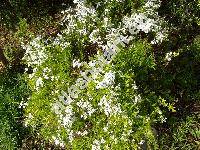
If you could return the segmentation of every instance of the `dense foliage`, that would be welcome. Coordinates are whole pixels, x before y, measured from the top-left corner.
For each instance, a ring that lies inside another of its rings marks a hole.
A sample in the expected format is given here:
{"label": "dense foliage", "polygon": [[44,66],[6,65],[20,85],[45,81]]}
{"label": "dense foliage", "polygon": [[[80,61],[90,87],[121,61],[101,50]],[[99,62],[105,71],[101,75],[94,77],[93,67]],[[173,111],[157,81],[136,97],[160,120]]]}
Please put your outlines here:
{"label": "dense foliage", "polygon": [[95,150],[102,149],[198,149],[200,142],[199,126],[200,112],[199,108],[200,92],[200,22],[199,18],[200,4],[198,0],[194,1],[172,0],[168,1],[150,0],[105,0],[101,1],[97,0],[51,1],[37,1],[33,2],[28,0],[18,1],[13,0],[2,2],[0,14],[3,32],[12,31],[7,35],[9,42],[4,42],[0,48],[4,50],[1,57],[7,60],[2,61],[6,68],[1,72],[0,93],[0,127],[2,131],[0,135],[0,148],[5,149],[13,149],[18,148],[31,149],[35,148],[42,149],[52,148],[63,149],[91,149]]}

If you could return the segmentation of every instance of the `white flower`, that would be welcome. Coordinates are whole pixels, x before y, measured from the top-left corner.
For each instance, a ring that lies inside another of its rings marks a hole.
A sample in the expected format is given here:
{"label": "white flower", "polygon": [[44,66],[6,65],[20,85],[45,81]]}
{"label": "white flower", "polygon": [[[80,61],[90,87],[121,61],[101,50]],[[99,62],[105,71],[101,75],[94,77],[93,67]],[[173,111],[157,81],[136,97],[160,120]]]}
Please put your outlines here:
{"label": "white flower", "polygon": [[43,69],[44,74],[45,73],[50,71],[51,70],[47,67]]}
{"label": "white flower", "polygon": [[103,129],[105,133],[106,132],[108,131],[108,127],[104,127]]}
{"label": "white flower", "polygon": [[167,53],[166,54],[165,60],[170,61],[171,61],[173,53],[171,52]]}
{"label": "white flower", "polygon": [[77,4],[75,3],[80,3],[82,1],[80,0],[73,0],[73,3]]}
{"label": "white flower", "polygon": [[37,72],[37,70],[39,69],[35,68],[33,69],[33,73]]}
{"label": "white flower", "polygon": [[96,139],[93,141],[92,150],[100,150],[100,145],[101,143],[97,140]]}
{"label": "white flower", "polygon": [[43,75],[44,79],[49,79],[48,74],[51,70],[47,67],[43,69]]}
{"label": "white flower", "polygon": [[109,22],[109,18],[105,17],[103,21],[104,24],[103,27],[107,27]]}
{"label": "white flower", "polygon": [[62,121],[63,126],[67,128],[71,128],[71,127],[73,123],[74,119],[73,114],[74,116],[73,110],[71,105],[67,105],[69,106],[65,107],[65,114],[64,115],[60,115],[60,118]]}
{"label": "white flower", "polygon": [[134,90],[137,90],[138,88],[135,82],[132,84]]}
{"label": "white flower", "polygon": [[125,43],[128,44],[130,41],[131,40],[134,38],[131,36],[127,37],[129,36],[124,36],[120,35],[120,40]]}
{"label": "white flower", "polygon": [[137,144],[141,145],[145,143],[144,142],[146,141],[142,140]]}
{"label": "white flower", "polygon": [[112,108],[112,113],[116,115],[122,113],[122,112],[119,102],[117,105],[113,105]]}
{"label": "white flower", "polygon": [[96,110],[94,109],[89,101],[83,101],[83,99],[80,99],[82,100],[76,103],[78,107],[82,108],[84,111],[83,117],[86,118],[87,118],[87,115],[91,116]]}
{"label": "white flower", "polygon": [[60,146],[62,147],[66,146],[64,144],[64,142],[60,142]]}
{"label": "white flower", "polygon": [[160,0],[148,0],[144,7],[145,8],[150,9],[154,9],[159,8],[160,4]]}
{"label": "white flower", "polygon": [[31,113],[28,114],[28,119],[32,119],[33,117]]}
{"label": "white flower", "polygon": [[62,118],[63,124],[63,126],[68,127],[70,127],[72,124],[71,116],[67,115]]}
{"label": "white flower", "polygon": [[106,142],[103,138],[102,138],[100,142],[102,143],[102,144]]}
{"label": "white flower", "polygon": [[36,89],[37,91],[39,87],[43,87],[43,82],[41,77],[39,77],[36,82]]}
{"label": "white flower", "polygon": [[84,136],[88,134],[88,131],[84,130],[85,131],[80,134],[83,136]]}
{"label": "white flower", "polygon": [[167,34],[163,32],[159,31],[161,32],[156,33],[155,39],[152,41],[151,40],[151,44],[155,44],[163,41],[164,38],[166,38]]}
{"label": "white flower", "polygon": [[44,76],[44,79],[48,79],[50,78],[46,75],[42,75]]}
{"label": "white flower", "polygon": [[111,106],[111,102],[108,100],[107,100],[105,96],[103,96],[98,104],[100,106],[103,108],[105,114],[108,116],[111,114],[112,110]]}
{"label": "white flower", "polygon": [[86,35],[87,34],[87,30],[85,29],[80,29],[79,31],[80,35]]}
{"label": "white flower", "polygon": [[172,58],[178,56],[179,54],[179,52],[170,52],[166,54],[165,60],[167,61],[171,61]]}
{"label": "white flower", "polygon": [[100,36],[98,36],[99,32],[99,29],[95,30],[93,30],[89,36],[90,42],[94,43],[98,43],[99,40],[101,40]]}
{"label": "white flower", "polygon": [[55,141],[55,145],[57,145],[61,142],[57,139],[55,139],[54,143]]}
{"label": "white flower", "polygon": [[28,124],[33,117],[34,116],[30,113],[29,113],[26,120],[25,119],[25,123],[24,123],[27,128]]}
{"label": "white flower", "polygon": [[82,62],[81,64],[79,59],[77,60],[74,59],[73,62],[73,67],[74,69],[77,65],[78,69],[82,64]]}
{"label": "white flower", "polygon": [[35,65],[40,65],[47,59],[47,55],[45,51],[45,48],[44,43],[43,43],[40,41],[41,37],[38,37],[34,39],[26,45],[25,46],[23,42],[22,44],[23,48],[27,51],[26,52],[23,58],[23,60],[27,61],[28,66]]}
{"label": "white flower", "polygon": [[115,74],[113,72],[109,71],[110,72],[105,73],[104,78],[102,81],[97,84],[96,88],[99,89],[104,88],[113,84],[115,79]]}
{"label": "white flower", "polygon": [[95,61],[91,61],[87,64],[91,67],[94,67],[96,63]]}
{"label": "white flower", "polygon": [[71,130],[68,135],[69,141],[70,142],[72,142],[74,138],[73,137],[73,130]]}
{"label": "white flower", "polygon": [[[120,49],[116,46],[118,43],[116,40],[117,43],[112,44],[108,43],[107,42],[108,46],[106,46],[104,51],[104,55],[107,59],[109,62],[113,57],[114,56],[116,55],[116,51]],[[120,42],[122,43],[121,40]]]}
{"label": "white flower", "polygon": [[24,108],[29,104],[27,102],[21,101],[19,105],[19,108]]}
{"label": "white flower", "polygon": [[124,27],[128,28],[130,33],[133,34],[137,34],[140,30],[145,32],[146,33],[147,33],[154,28],[156,28],[157,27],[154,20],[149,18],[147,18],[147,17],[144,13],[140,13],[138,14],[134,14],[130,16],[132,17],[124,17],[123,21]]}
{"label": "white flower", "polygon": [[55,77],[53,76],[51,76],[51,81],[53,81]]}
{"label": "white flower", "polygon": [[140,102],[141,100],[141,96],[140,95],[136,95],[135,98],[134,103]]}
{"label": "white flower", "polygon": [[77,135],[81,135],[81,131],[79,131],[75,133],[79,134]]}

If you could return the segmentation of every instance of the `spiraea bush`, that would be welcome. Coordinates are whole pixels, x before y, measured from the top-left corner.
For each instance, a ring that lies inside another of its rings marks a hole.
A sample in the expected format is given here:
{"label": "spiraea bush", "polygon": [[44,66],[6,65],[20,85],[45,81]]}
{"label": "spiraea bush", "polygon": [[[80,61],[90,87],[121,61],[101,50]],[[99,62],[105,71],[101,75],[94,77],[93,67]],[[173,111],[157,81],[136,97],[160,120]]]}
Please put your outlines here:
{"label": "spiraea bush", "polygon": [[[93,149],[135,149],[141,147],[157,148],[156,137],[153,132],[152,125],[157,122],[164,122],[165,118],[159,106],[170,107],[170,103],[164,106],[161,102],[162,97],[157,96],[152,92],[147,94],[143,94],[138,91],[136,80],[144,80],[148,75],[149,70],[153,70],[156,65],[152,47],[147,38],[142,40],[137,36],[142,32],[147,33],[151,31],[156,33],[160,32],[162,22],[164,23],[161,18],[159,23],[157,18],[149,18],[144,9],[154,9],[147,5],[139,5],[141,10],[135,11],[135,5],[128,1],[130,9],[128,12],[121,13],[121,17],[113,15],[115,9],[120,12],[126,5],[126,1],[99,2],[97,7],[105,6],[100,10],[96,11],[95,7],[91,3],[87,3],[83,1],[75,1],[75,7],[62,11],[63,17],[61,24],[63,30],[55,37],[46,37],[38,36],[29,43],[23,46],[26,51],[24,60],[33,70],[33,74],[27,74],[26,78],[32,91],[26,110],[26,117],[25,126],[30,126],[40,134],[44,138],[62,147],[76,149],[92,148]],[[158,42],[164,38],[155,38],[154,42]]]}

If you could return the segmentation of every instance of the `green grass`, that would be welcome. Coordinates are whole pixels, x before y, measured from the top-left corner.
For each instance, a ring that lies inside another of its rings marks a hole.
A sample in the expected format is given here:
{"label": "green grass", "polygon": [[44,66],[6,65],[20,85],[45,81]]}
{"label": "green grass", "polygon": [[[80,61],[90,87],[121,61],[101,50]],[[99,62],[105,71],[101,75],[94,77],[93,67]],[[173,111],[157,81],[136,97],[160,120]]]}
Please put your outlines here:
{"label": "green grass", "polygon": [[168,129],[167,132],[164,131],[160,133],[159,140],[160,145],[160,149],[167,150],[167,149],[174,150],[182,149],[183,150],[198,150],[200,147],[200,133],[199,135],[200,130],[200,126],[199,122],[200,116],[198,115],[189,115],[191,116],[187,116],[185,119],[173,118],[169,118],[170,121],[168,122],[171,122],[167,129]]}

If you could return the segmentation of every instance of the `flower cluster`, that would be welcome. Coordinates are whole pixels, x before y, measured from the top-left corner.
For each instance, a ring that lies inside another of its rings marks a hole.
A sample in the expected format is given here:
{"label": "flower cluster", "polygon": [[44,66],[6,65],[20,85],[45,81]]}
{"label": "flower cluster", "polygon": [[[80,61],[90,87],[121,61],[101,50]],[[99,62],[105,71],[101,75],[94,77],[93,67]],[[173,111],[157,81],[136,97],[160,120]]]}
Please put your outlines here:
{"label": "flower cluster", "polygon": [[[52,47],[53,46],[58,46],[58,45],[63,49],[64,49],[70,45],[71,44],[67,41],[65,39],[62,34],[60,34],[58,33],[56,38],[53,39]],[[46,43],[48,40],[47,38]]]}
{"label": "flower cluster", "polygon": [[[133,35],[135,35],[141,30],[147,33],[151,30],[157,29],[156,21],[147,17],[144,13],[140,13],[138,14],[134,14],[130,17],[124,17],[123,25],[116,29],[108,25],[108,21],[105,21],[104,25],[107,29],[106,44],[102,44],[102,39],[99,35],[99,29],[94,29],[89,35],[90,42],[96,43],[103,49],[103,54],[98,54],[95,60],[91,60],[88,64],[79,62],[79,60],[73,60],[73,67],[78,67],[85,65],[88,69],[80,72],[80,77],[76,80],[75,84],[70,86],[68,89],[68,94],[63,91],[59,97],[59,101],[63,102],[58,104],[65,104],[55,109],[56,114],[62,114],[57,112],[59,110],[64,110],[68,109],[68,112],[65,113],[66,116],[60,115],[62,124],[67,128],[70,142],[73,142],[75,133],[71,129],[74,119],[74,112],[72,111],[72,107],[80,107],[82,111],[81,118],[86,119],[93,114],[98,110],[103,111],[105,115],[109,118],[113,116],[117,117],[118,116],[122,115],[122,119],[123,118],[128,120],[130,126],[132,123],[121,109],[120,104],[115,102],[116,101],[116,97],[109,96],[107,99],[105,95],[98,101],[98,107],[94,107],[92,103],[93,97],[89,101],[82,98],[80,100],[80,95],[85,88],[86,90],[93,81],[96,85],[96,89],[101,89],[110,87],[114,84],[115,77],[115,73],[110,70],[109,71],[105,71],[106,66],[112,63],[112,60],[116,54],[120,51],[120,46],[124,47],[134,38],[131,36],[126,36],[122,35],[121,32],[124,34],[127,29]],[[77,27],[76,22],[77,17],[82,23],[86,22],[88,15],[92,18],[95,16],[95,12],[93,8],[91,9],[85,8],[83,1],[76,1],[77,5],[73,17],[69,13],[63,21],[63,25],[67,21],[69,26],[73,28],[72,30]],[[95,141],[92,146],[93,149],[100,149],[100,143]],[[133,104],[141,101],[140,95],[136,95]],[[126,141],[129,135],[128,133],[125,132],[122,140]],[[103,129],[107,128],[108,133],[108,127],[112,125],[112,121]],[[79,29],[81,33],[87,34],[87,31],[82,32],[84,29]],[[108,93],[114,93],[111,87]],[[77,105],[71,105],[74,101]],[[109,131],[111,135],[113,131]],[[117,142],[117,138],[113,138]],[[133,131],[129,130],[130,134]],[[76,132],[81,134],[81,132],[79,131]],[[68,9],[65,13],[70,11]],[[99,80],[103,78],[100,82]],[[83,136],[87,134],[82,134]],[[69,29],[66,30],[70,31]]]}
{"label": "flower cluster", "polygon": [[105,88],[113,84],[114,83],[115,75],[113,72],[109,71],[110,72],[105,73],[104,78],[102,81],[97,84],[96,88],[98,89]]}
{"label": "flower cluster", "polygon": [[78,107],[79,107],[84,110],[84,112],[81,116],[82,118],[87,119],[87,116],[91,116],[95,111],[95,110],[92,106],[89,101],[83,101],[83,99],[81,100],[76,103]]}
{"label": "flower cluster", "polygon": [[170,53],[166,53],[165,60],[169,62],[169,60],[170,62],[172,58],[178,56],[179,54],[179,52],[168,52]]}
{"label": "flower cluster", "polygon": [[48,57],[46,53],[45,52],[45,48],[43,44],[41,42],[42,37],[40,36],[37,37],[30,42],[30,43],[26,45],[22,43],[23,50],[24,48],[26,51],[25,56],[24,54],[23,60],[25,60],[27,62],[28,66],[34,66],[34,65],[38,66],[42,64],[47,58]]}
{"label": "flower cluster", "polygon": [[64,147],[64,141],[63,141],[59,138],[54,137],[56,136],[52,136],[52,138],[54,141],[55,145],[61,145],[59,146]]}
{"label": "flower cluster", "polygon": [[105,114],[107,115],[105,116],[116,115],[122,113],[119,102],[117,105],[116,105],[112,103],[112,99],[110,99],[110,100],[105,97],[105,94],[101,99],[99,103],[98,104],[100,107],[101,108],[103,109]]}
{"label": "flower cluster", "polygon": [[[142,97],[138,94],[134,96],[133,102],[126,103],[120,103],[118,95],[116,92],[119,87],[115,87],[116,72],[112,70],[113,60],[118,53],[126,48],[127,48],[139,31],[143,31],[147,33],[151,31],[156,31],[159,29],[157,21],[148,17],[145,13],[133,13],[130,17],[126,16],[122,19],[124,23],[114,28],[110,21],[108,16],[105,16],[102,22],[101,27],[103,26],[105,32],[104,39],[100,34],[100,28],[93,23],[99,19],[94,8],[85,7],[85,0],[74,0],[75,8],[70,8],[63,12],[62,10],[63,18],[60,24],[67,27],[62,33],[57,35],[57,37],[53,39],[52,47],[60,46],[63,51],[70,46],[70,33],[75,32],[79,33],[76,37],[85,37],[76,43],[85,43],[83,42],[86,38],[90,43],[97,43],[99,48],[101,49],[93,58],[87,62],[80,62],[80,59],[73,58],[72,65],[73,69],[79,69],[80,73],[73,83],[69,85],[64,85],[65,89],[60,89],[52,94],[53,100],[48,103],[52,103],[52,110],[58,119],[58,128],[62,128],[65,132],[63,137],[53,136],[54,143],[61,146],[69,144],[70,146],[77,142],[76,136],[87,136],[90,131],[76,127],[76,122],[84,122],[82,126],[86,126],[84,123],[88,120],[94,124],[94,119],[98,120],[91,130],[99,133],[103,133],[105,135],[97,134],[96,138],[102,140],[93,140],[92,145],[92,149],[100,149],[106,143],[105,141],[107,138],[107,146],[110,144],[126,143],[130,138],[132,132],[133,120],[139,116],[137,112],[132,112],[133,108],[127,111],[127,105],[132,105],[131,107],[142,101]],[[44,60],[48,58],[45,53],[39,52],[45,50],[45,46],[41,46],[40,38],[36,38],[31,44],[30,42],[31,48],[27,48],[27,53],[24,58],[29,61],[29,65],[41,65]],[[38,92],[40,87],[45,87],[44,81],[48,80],[53,85],[55,77],[50,75],[51,71],[50,66],[43,69],[40,77],[35,80],[35,87]],[[157,38],[160,42],[163,38],[162,33],[158,33]],[[152,5],[153,1],[148,1],[145,7],[153,7]],[[138,88],[134,83],[131,90],[135,92]],[[35,51],[41,54],[37,60]],[[65,84],[65,81],[59,81],[58,84]],[[68,137],[68,142],[61,142],[66,140],[66,134]],[[120,127],[120,131],[114,129]],[[122,3],[125,1],[116,1]],[[132,34],[127,34],[127,31]],[[98,118],[91,118],[94,116]],[[134,142],[133,140],[129,142]]]}
{"label": "flower cluster", "polygon": [[[153,10],[158,9],[160,6],[161,1],[159,0],[148,0],[145,4],[144,8],[148,9],[146,11],[148,14],[149,12],[150,10],[153,14]],[[154,12],[156,12],[155,10]]]}
{"label": "flower cluster", "polygon": [[132,17],[125,17],[123,20],[124,25],[128,30],[130,33],[134,35],[139,33],[139,31],[145,31],[143,32],[147,33],[154,28],[158,27],[157,26],[155,22],[155,20],[148,18],[144,13],[140,13],[138,14],[134,14],[130,16]]}
{"label": "flower cluster", "polygon": [[36,89],[38,92],[39,87],[43,87],[43,81],[41,77],[39,77],[36,82]]}
{"label": "flower cluster", "polygon": [[93,142],[92,146],[92,150],[100,150],[101,149],[100,146],[102,144],[106,142],[104,141],[106,140],[102,139],[99,141],[95,139]]}

